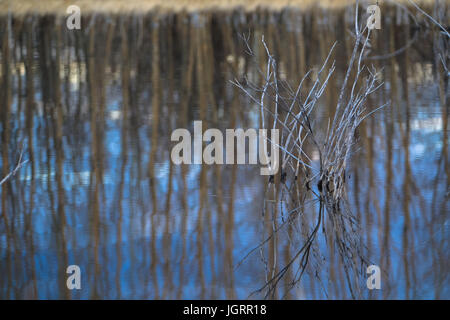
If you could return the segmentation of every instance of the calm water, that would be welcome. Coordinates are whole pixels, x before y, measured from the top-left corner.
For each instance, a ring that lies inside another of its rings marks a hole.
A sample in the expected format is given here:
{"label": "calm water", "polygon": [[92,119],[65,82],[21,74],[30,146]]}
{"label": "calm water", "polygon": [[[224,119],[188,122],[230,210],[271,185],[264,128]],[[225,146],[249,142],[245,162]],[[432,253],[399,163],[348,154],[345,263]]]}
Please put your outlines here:
{"label": "calm water", "polygon": [[[353,8],[337,11],[243,12],[165,15],[84,17],[82,31],[67,31],[65,21],[51,17],[0,18],[1,50],[0,124],[1,132],[1,177],[5,176],[17,161],[22,144],[28,164],[12,179],[1,187],[0,244],[0,299],[30,298],[102,298],[107,299],[244,298],[264,284],[269,272],[258,250],[236,267],[249,251],[266,238],[273,223],[262,215],[267,177],[259,176],[259,167],[254,165],[176,166],[170,160],[171,147],[170,134],[176,128],[192,128],[193,120],[203,120],[204,126],[222,129],[258,127],[259,111],[229,80],[258,76],[238,34],[251,31],[252,45],[263,67],[266,60],[259,40],[263,34],[280,67],[280,76],[295,86],[308,69],[320,66],[334,41],[339,41],[334,56],[337,68],[324,95],[316,118],[326,131],[328,118],[336,104],[338,92],[353,45]],[[382,30],[376,30],[366,62],[381,69],[384,86],[367,101],[372,108],[391,100],[390,105],[366,120],[359,129],[357,151],[348,170],[348,201],[361,226],[360,237],[370,261],[382,269],[382,290],[368,290],[364,279],[360,282],[362,298],[450,298],[449,267],[449,211],[448,106],[445,102],[446,88],[432,51],[434,34],[425,28],[417,28],[400,10],[384,10]],[[301,282],[286,298],[304,299],[351,298],[343,268],[335,248],[326,244],[325,235],[319,234],[314,260]],[[279,270],[288,262],[301,242],[294,240],[296,229],[287,227],[262,249]],[[82,290],[66,290],[66,267],[72,264],[80,265]],[[398,55],[388,55],[406,46]],[[284,297],[281,288],[276,297]]]}

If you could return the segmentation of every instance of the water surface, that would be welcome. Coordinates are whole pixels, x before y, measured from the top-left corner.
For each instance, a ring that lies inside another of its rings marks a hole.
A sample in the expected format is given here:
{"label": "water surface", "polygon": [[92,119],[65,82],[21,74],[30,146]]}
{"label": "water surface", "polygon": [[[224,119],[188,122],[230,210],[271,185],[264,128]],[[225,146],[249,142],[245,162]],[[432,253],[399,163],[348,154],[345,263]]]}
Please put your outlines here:
{"label": "water surface", "polygon": [[[68,31],[64,21],[51,15],[1,19],[1,176],[5,176],[17,161],[22,144],[28,164],[12,179],[1,187],[0,250],[0,297],[4,299],[38,298],[167,299],[181,298],[190,299],[244,298],[264,284],[269,272],[258,250],[235,268],[248,252],[266,238],[272,228],[270,218],[262,215],[267,177],[259,176],[259,167],[254,165],[174,165],[170,160],[170,133],[177,128],[192,128],[193,120],[202,120],[205,127],[224,129],[259,127],[259,110],[229,80],[259,77],[239,35],[250,30],[253,48],[262,67],[266,63],[260,40],[262,35],[278,61],[281,77],[295,86],[309,69],[320,67],[334,41],[339,41],[333,56],[337,67],[315,116],[326,131],[328,118],[332,113],[353,45],[353,8],[332,11],[318,9],[302,12],[291,9],[276,13],[259,10],[254,12],[153,14],[84,17],[82,31]],[[358,132],[357,150],[348,169],[348,200],[361,225],[360,237],[366,248],[368,259],[382,268],[382,290],[367,291],[365,281],[361,282],[363,298],[409,299],[438,298],[449,299],[449,215],[448,106],[445,102],[446,89],[433,53],[433,33],[426,28],[419,28],[398,9],[392,8],[383,14],[382,30],[376,30],[366,62],[382,70],[383,87],[367,101],[373,108],[390,100],[391,104],[363,122]],[[299,286],[284,297],[299,299],[351,298],[341,262],[333,246],[328,246],[321,234],[315,259]],[[289,261],[300,242],[289,240],[295,237],[295,228],[287,228],[263,249],[279,270]],[[66,288],[66,267],[72,264],[80,265],[82,273],[82,290],[70,291]],[[388,55],[404,47],[397,55]],[[280,288],[278,299],[285,294]]]}

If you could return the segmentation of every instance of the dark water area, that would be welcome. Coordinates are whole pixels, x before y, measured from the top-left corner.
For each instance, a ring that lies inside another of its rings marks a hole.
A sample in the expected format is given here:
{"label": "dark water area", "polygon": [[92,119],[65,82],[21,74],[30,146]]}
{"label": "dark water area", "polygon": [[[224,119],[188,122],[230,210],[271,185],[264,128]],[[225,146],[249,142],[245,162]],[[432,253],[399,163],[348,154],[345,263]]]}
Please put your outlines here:
{"label": "dark water area", "polygon": [[[171,160],[171,132],[177,128],[192,128],[193,120],[200,120],[208,128],[258,128],[260,110],[229,80],[259,77],[239,35],[250,32],[251,44],[262,69],[267,61],[260,39],[262,35],[279,64],[279,76],[296,86],[308,70],[320,67],[335,40],[338,44],[332,56],[337,66],[314,117],[325,129],[335,106],[353,46],[354,7],[337,10],[314,9],[310,11],[202,13],[167,15],[94,15],[83,18],[81,30],[67,30],[64,19],[52,16],[0,17],[1,53],[0,121],[1,139],[1,176],[5,177],[17,161],[22,147],[28,163],[0,188],[0,299],[88,299],[203,299],[246,298],[270,277],[266,257],[276,270],[284,267],[301,243],[294,228],[285,228],[262,247],[240,263],[247,253],[268,237],[273,227],[283,219],[282,210],[274,217],[262,216],[268,177],[260,175],[258,165],[174,165]],[[418,26],[399,6],[383,10],[381,30],[375,30],[365,62],[380,69],[384,85],[367,100],[370,108],[391,102],[368,118],[358,128],[357,149],[347,170],[347,199],[362,229],[359,234],[369,260],[382,269],[382,290],[367,290],[365,280],[361,281],[362,298],[387,299],[449,299],[449,222],[448,89],[433,50],[437,34],[422,24]],[[314,261],[298,286],[285,295],[281,288],[275,298],[302,299],[351,299],[343,264],[326,234],[319,234]],[[81,266],[81,290],[68,291],[66,266],[74,264]],[[290,273],[282,280],[289,282]]]}

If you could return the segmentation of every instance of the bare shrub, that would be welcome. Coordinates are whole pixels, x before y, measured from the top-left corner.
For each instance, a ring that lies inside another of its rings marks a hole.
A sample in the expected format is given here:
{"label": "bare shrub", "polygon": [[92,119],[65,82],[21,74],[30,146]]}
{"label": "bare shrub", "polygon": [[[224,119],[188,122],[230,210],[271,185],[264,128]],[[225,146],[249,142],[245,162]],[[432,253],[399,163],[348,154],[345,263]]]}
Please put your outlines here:
{"label": "bare shrub", "polygon": [[[280,187],[282,196],[279,200],[282,221],[279,225],[273,224],[272,233],[256,247],[247,254],[238,266],[251,254],[258,250],[263,254],[262,248],[273,239],[282,228],[295,226],[294,221],[300,224],[297,234],[301,235],[302,243],[290,260],[277,272],[275,265],[269,266],[266,258],[262,256],[268,276],[264,285],[253,293],[264,293],[266,298],[273,298],[281,279],[296,265],[296,268],[283,296],[299,283],[312,257],[320,257],[320,251],[315,244],[321,228],[327,241],[331,240],[337,247],[351,294],[355,298],[360,296],[359,288],[367,263],[362,248],[358,222],[350,210],[346,200],[346,191],[345,170],[354,148],[355,140],[355,131],[362,121],[384,105],[369,111],[366,105],[367,97],[383,85],[377,81],[378,73],[373,67],[369,68],[363,65],[365,50],[369,45],[370,29],[359,27],[357,5],[355,23],[355,43],[339,94],[334,116],[329,119],[325,134],[314,117],[313,111],[322,96],[335,69],[335,62],[330,61],[336,42],[331,48],[328,55],[312,81],[309,90],[304,87],[305,80],[313,74],[312,70],[306,73],[294,91],[287,82],[279,80],[276,59],[272,56],[263,37],[261,41],[268,59],[265,72],[258,68],[258,72],[262,78],[262,85],[254,84],[246,78],[242,81],[236,80],[232,83],[242,90],[260,109],[261,124],[265,128],[271,127],[280,129],[281,172],[278,185],[273,177],[269,178],[268,186],[273,183],[274,189]],[[243,36],[249,54],[254,56],[249,43],[249,36]],[[271,213],[265,203],[264,216]],[[312,268],[308,271],[318,278],[318,273]],[[313,154],[318,154],[318,162],[313,160]],[[307,215],[313,223],[304,222]]]}

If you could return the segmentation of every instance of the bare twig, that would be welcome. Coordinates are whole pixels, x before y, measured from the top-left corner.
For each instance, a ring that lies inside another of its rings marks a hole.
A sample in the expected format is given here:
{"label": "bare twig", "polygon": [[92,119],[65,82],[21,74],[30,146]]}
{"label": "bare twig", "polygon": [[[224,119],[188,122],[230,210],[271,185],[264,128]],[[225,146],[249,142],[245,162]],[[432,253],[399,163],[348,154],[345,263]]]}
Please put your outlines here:
{"label": "bare twig", "polygon": [[28,161],[29,160],[24,160],[22,161],[24,150],[22,147],[18,161],[14,169],[3,178],[0,182],[0,186],[5,183],[5,182],[16,174],[20,168],[24,166]]}

